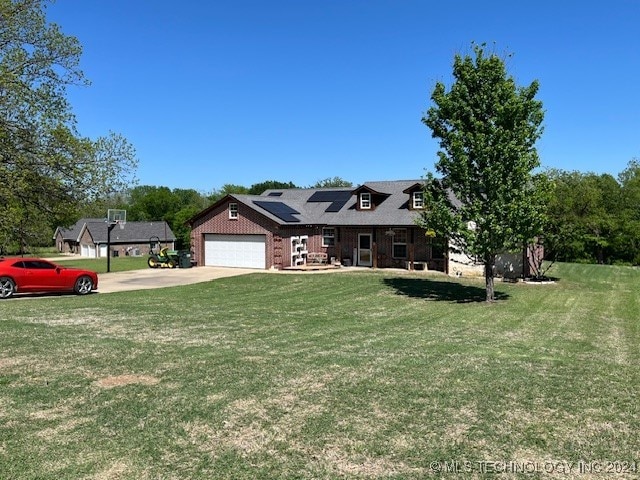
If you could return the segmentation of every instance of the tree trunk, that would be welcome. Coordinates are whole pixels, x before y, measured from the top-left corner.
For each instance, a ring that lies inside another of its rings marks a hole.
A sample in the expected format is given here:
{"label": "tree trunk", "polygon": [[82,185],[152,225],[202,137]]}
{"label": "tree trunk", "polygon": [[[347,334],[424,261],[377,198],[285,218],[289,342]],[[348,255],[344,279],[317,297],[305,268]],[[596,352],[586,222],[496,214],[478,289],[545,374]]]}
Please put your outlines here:
{"label": "tree trunk", "polygon": [[486,302],[495,302],[494,279],[494,270],[495,256],[491,255],[485,258],[485,273],[486,295]]}

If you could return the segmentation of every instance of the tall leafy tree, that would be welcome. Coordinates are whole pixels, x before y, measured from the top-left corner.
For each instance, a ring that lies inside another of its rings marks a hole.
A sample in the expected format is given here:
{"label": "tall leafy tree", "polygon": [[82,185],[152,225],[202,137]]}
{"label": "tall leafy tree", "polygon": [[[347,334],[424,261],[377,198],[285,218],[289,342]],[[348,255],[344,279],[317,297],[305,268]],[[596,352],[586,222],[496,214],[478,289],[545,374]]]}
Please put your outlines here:
{"label": "tall leafy tree", "polygon": [[177,205],[171,189],[165,186],[139,185],[130,190],[129,197],[129,205],[127,213],[128,219],[132,221],[151,221],[162,220],[171,221]]}
{"label": "tall leafy tree", "polygon": [[290,181],[287,183],[273,180],[266,181],[254,184],[249,188],[248,193],[252,195],[260,195],[265,191],[269,189],[287,189],[298,188],[294,183]]}
{"label": "tall leafy tree", "polygon": [[618,175],[618,180],[621,185],[621,196],[619,204],[621,208],[615,209],[619,214],[621,230],[617,244],[617,250],[619,253],[619,257],[636,265],[640,265],[640,160],[634,159],[629,162],[626,169]]}
{"label": "tall leafy tree", "polygon": [[0,0],[0,179],[0,201],[5,207],[0,215],[0,238],[6,242],[18,241],[22,244],[35,238],[30,232],[46,230],[51,225],[68,222],[78,204],[113,191],[131,180],[130,173],[137,165],[134,149],[123,137],[113,134],[94,140],[81,137],[76,130],[76,122],[66,97],[66,88],[71,85],[88,85],[79,64],[82,49],[77,39],[63,34],[58,26],[47,22],[45,14],[46,0]]}
{"label": "tall leafy tree", "polygon": [[553,258],[565,261],[582,261],[602,263],[622,262],[629,263],[640,263],[640,169],[636,161],[631,161],[626,169],[615,178],[609,174],[586,173],[574,171],[551,170],[547,173],[554,186],[548,209],[549,222],[545,232],[545,250]]}
{"label": "tall leafy tree", "polygon": [[219,189],[214,189],[208,196],[209,202],[214,203],[229,194],[248,194],[249,188],[245,186],[233,184],[225,184]]}
{"label": "tall leafy tree", "polygon": [[190,240],[190,230],[185,222],[209,204],[207,197],[193,189],[170,189],[164,186],[156,186],[144,185],[132,188],[129,193],[128,202],[120,207],[127,209],[127,219],[133,221],[150,221],[165,220],[171,228],[177,239],[178,248],[188,248]]}
{"label": "tall leafy tree", "polygon": [[271,189],[282,189],[299,188],[292,182],[284,182],[273,180],[268,180],[262,182],[256,183],[248,187],[242,185],[232,184],[225,184],[219,189],[215,189],[208,195],[210,202],[215,202],[229,194],[241,194],[260,195],[265,191]]}
{"label": "tall leafy tree", "polygon": [[554,260],[568,261],[578,259],[585,260],[588,256],[582,219],[585,215],[590,215],[595,206],[594,190],[583,185],[583,175],[579,172],[569,172],[553,169],[546,173],[554,186],[553,193],[548,204],[548,215],[549,221],[544,233],[545,243],[545,256]]}
{"label": "tall leafy tree", "polygon": [[453,64],[453,83],[449,91],[441,81],[436,84],[431,96],[433,103],[423,118],[423,122],[431,129],[433,137],[439,139],[440,148],[435,168],[440,178],[427,174],[425,190],[426,209],[420,220],[422,225],[439,235],[447,237],[454,246],[476,257],[484,263],[487,301],[494,301],[494,268],[496,254],[521,247],[541,232],[544,219],[546,192],[544,177],[534,172],[540,164],[535,145],[542,133],[543,110],[541,101],[535,99],[539,86],[537,80],[525,87],[519,87],[507,73],[504,60],[494,53],[486,54],[484,45],[473,44],[473,55],[456,55]]}
{"label": "tall leafy tree", "polygon": [[310,188],[319,188],[340,187],[351,187],[353,186],[352,182],[346,180],[338,176],[333,177],[329,177],[318,181]]}

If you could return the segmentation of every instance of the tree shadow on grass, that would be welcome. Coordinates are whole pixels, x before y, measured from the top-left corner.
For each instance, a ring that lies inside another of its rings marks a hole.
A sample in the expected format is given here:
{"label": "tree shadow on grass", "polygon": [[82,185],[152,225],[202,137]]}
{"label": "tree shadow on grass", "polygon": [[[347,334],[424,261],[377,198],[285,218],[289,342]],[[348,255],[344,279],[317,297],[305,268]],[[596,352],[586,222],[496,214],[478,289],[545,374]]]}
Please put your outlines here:
{"label": "tree shadow on grass", "polygon": [[[471,285],[466,285],[451,281],[441,281],[429,279],[411,278],[384,278],[384,284],[396,290],[397,294],[415,298],[436,301],[442,301],[460,303],[465,303],[486,302],[486,289]],[[495,300],[498,301],[509,299],[509,295],[503,292],[495,291]]]}

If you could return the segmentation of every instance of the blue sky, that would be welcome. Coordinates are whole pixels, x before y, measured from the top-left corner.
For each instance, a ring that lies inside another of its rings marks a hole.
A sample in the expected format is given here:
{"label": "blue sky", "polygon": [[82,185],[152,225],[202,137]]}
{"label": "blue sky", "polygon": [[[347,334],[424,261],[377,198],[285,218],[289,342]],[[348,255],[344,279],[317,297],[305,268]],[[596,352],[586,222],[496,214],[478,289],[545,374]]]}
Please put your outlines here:
{"label": "blue sky", "polygon": [[370,180],[414,179],[433,169],[438,145],[420,119],[429,106],[434,82],[450,83],[454,54],[470,52],[471,41],[493,45],[497,53],[513,53],[506,66],[519,85],[540,81],[539,97],[545,106],[545,131],[537,146],[544,167],[618,174],[633,157],[640,157],[640,0],[614,0],[607,2],[543,0],[535,2],[502,1],[354,0],[182,0],[59,0],[47,9],[49,20],[58,23],[66,34],[77,36],[84,48],[82,67],[92,86],[68,90],[81,134],[94,138],[114,131],[123,134],[136,148],[140,164],[138,172],[139,184],[210,191],[228,183],[247,185],[271,179],[308,186],[323,178],[338,176],[357,184]]}

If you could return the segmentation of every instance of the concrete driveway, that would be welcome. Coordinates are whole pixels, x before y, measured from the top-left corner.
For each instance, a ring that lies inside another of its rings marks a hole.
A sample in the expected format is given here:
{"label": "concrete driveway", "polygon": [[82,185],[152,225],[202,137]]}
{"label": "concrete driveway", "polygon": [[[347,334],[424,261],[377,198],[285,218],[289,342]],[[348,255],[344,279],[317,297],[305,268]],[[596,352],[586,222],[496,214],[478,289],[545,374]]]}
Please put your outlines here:
{"label": "concrete driveway", "polygon": [[122,291],[140,290],[184,285],[198,283],[220,278],[242,275],[250,273],[264,272],[264,270],[216,267],[198,267],[183,269],[149,269],[107,273],[99,274],[97,293],[110,293]]}

